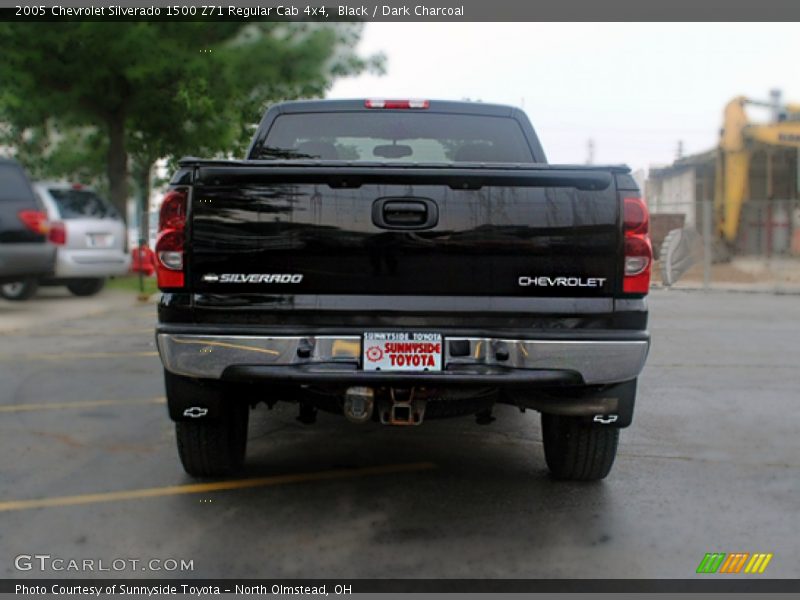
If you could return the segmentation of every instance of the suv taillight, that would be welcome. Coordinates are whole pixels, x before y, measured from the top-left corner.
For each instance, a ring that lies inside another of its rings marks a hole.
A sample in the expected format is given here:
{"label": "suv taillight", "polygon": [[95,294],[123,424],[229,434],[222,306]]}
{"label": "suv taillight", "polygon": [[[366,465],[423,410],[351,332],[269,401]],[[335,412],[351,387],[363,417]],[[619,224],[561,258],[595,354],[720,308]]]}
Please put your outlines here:
{"label": "suv taillight", "polygon": [[645,201],[639,197],[624,197],[623,202],[624,258],[623,277],[623,292],[633,294],[647,294],[649,290],[653,257],[651,242],[649,236],[649,213]]}
{"label": "suv taillight", "polygon": [[185,189],[170,190],[165,196],[161,206],[159,217],[159,229],[155,249],[158,287],[162,289],[182,288],[185,282],[184,271],[184,254],[185,228],[188,196]]}
{"label": "suv taillight", "polygon": [[47,215],[43,211],[29,210],[22,210],[17,213],[19,219],[26,228],[31,231],[38,234],[46,234],[48,230]]}
{"label": "suv taillight", "polygon": [[52,243],[58,245],[65,245],[67,236],[66,231],[64,223],[60,222],[53,222],[50,227],[48,234],[48,240]]}

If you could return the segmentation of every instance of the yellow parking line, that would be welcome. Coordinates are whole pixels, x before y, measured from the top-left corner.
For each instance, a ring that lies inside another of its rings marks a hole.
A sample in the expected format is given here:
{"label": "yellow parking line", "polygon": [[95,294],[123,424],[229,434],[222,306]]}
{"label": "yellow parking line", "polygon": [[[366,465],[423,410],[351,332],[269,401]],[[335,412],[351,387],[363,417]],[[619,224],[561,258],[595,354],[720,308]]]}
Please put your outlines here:
{"label": "yellow parking line", "polygon": [[153,351],[141,351],[139,352],[105,352],[83,353],[78,352],[21,354],[11,353],[6,353],[0,354],[0,361],[20,361],[33,360],[52,361],[109,358],[132,357],[157,357],[159,352]]}
{"label": "yellow parking line", "polygon": [[320,472],[279,475],[275,476],[173,486],[70,496],[0,502],[0,512],[23,510],[39,508],[69,506],[170,496],[262,487],[296,483],[342,479],[428,470],[436,468],[435,464],[428,462],[413,463],[346,469],[338,469]]}
{"label": "yellow parking line", "polygon": [[85,401],[19,404],[0,406],[0,413],[9,412],[21,412],[47,410],[76,409],[133,404],[162,404],[166,401],[165,397],[156,397],[154,398],[114,400],[103,400]]}

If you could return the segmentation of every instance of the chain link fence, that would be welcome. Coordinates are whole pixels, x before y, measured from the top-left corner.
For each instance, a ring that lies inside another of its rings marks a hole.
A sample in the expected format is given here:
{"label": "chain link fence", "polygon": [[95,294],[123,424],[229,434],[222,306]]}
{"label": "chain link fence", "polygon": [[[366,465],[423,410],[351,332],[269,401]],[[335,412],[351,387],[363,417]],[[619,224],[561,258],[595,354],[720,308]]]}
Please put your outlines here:
{"label": "chain link fence", "polygon": [[745,203],[742,209],[736,242],[729,244],[722,240],[718,233],[712,200],[661,204],[651,215],[655,262],[653,285],[681,288],[700,287],[706,289],[725,289],[747,291],[800,292],[800,200],[794,199],[752,200]]}

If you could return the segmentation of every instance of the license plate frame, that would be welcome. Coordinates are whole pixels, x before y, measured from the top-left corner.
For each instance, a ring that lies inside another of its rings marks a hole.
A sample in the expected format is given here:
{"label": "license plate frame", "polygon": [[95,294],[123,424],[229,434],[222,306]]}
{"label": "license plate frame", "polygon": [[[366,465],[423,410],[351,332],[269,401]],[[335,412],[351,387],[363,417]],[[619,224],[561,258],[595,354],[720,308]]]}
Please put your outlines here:
{"label": "license plate frame", "polygon": [[87,247],[94,249],[107,249],[112,247],[114,243],[114,235],[110,233],[87,233]]}
{"label": "license plate frame", "polygon": [[369,331],[364,333],[362,340],[362,353],[361,362],[362,370],[370,372],[410,372],[414,373],[437,372],[443,371],[444,338],[440,333],[427,331],[405,331],[401,332],[381,331]]}

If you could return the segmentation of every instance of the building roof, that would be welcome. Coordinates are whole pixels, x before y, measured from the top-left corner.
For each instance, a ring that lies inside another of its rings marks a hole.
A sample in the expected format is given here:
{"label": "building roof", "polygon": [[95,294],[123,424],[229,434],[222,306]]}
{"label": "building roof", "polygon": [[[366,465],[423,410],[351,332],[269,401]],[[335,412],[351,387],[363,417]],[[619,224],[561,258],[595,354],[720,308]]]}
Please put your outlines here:
{"label": "building roof", "polygon": [[713,149],[681,158],[669,165],[661,167],[651,167],[647,178],[652,179],[666,178],[697,167],[712,165],[716,159],[718,149],[714,148]]}

